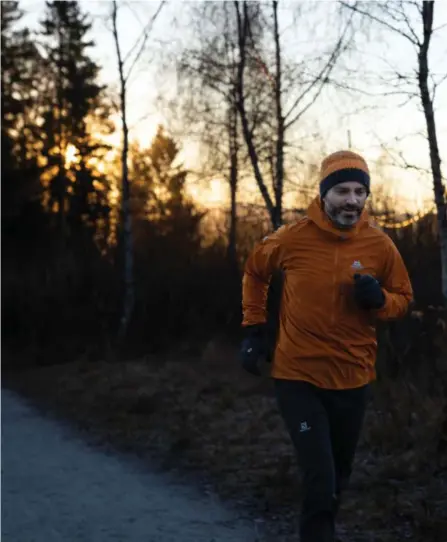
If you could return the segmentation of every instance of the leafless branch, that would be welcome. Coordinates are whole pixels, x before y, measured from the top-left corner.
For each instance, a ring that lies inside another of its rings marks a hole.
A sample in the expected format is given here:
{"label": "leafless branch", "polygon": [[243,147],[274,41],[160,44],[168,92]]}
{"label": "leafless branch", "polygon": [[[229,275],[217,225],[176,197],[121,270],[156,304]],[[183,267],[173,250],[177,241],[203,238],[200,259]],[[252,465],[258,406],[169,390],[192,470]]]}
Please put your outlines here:
{"label": "leafless branch", "polygon": [[[208,74],[207,79],[207,86],[218,93],[226,98],[227,97],[227,93],[226,89],[222,89],[219,85],[222,84],[222,80],[214,77],[210,74]],[[197,67],[190,66],[187,68],[191,71],[189,72],[199,75],[203,74],[202,73],[202,71]]]}
{"label": "leafless branch", "polygon": [[434,103],[435,101],[437,88],[438,90],[439,86],[441,86],[443,82],[447,80],[447,72],[439,81],[435,81],[433,80],[432,100]]}
{"label": "leafless branch", "polygon": [[[284,126],[284,130],[288,129],[301,118],[310,107],[316,102],[328,81],[330,75],[334,68],[338,58],[345,46],[344,41],[347,33],[350,27],[353,16],[351,15],[327,62],[312,82],[303,90],[289,110],[285,115],[285,119],[288,119]],[[290,117],[304,98],[317,85],[318,89],[309,103],[301,110],[290,119]]]}
{"label": "leafless branch", "polygon": [[447,23],[445,23],[433,29],[433,34],[437,32],[442,29],[447,27]]}
{"label": "leafless branch", "polygon": [[340,82],[334,79],[329,79],[327,82],[338,89],[365,95],[371,97],[377,97],[385,95],[382,93],[370,92],[366,90],[347,84],[349,83]]}
{"label": "leafless branch", "polygon": [[347,2],[343,0],[340,0],[340,4],[346,8],[352,10],[352,11],[369,18],[374,21],[405,38],[409,41],[416,46],[420,45],[419,39],[415,40],[413,36],[405,32],[399,28],[390,24],[385,20],[378,17],[369,12],[359,8],[357,5],[352,5]]}
{"label": "leafless branch", "polygon": [[400,9],[399,10],[400,14],[401,14],[406,25],[410,33],[418,47],[420,46],[420,41],[412,25],[411,24],[407,14],[405,10],[402,6],[402,4],[399,4]]}
{"label": "leafless branch", "polygon": [[149,119],[155,113],[146,113],[137,120],[131,125],[129,126],[129,130],[131,131],[133,130],[139,125],[143,122]]}
{"label": "leafless branch", "polygon": [[[394,148],[392,152],[390,149],[384,142],[380,140],[377,134],[374,135],[378,141],[380,149],[390,158],[390,161],[387,165],[400,168],[402,169],[416,171],[430,178],[432,174],[431,169],[418,166],[410,162],[406,159],[402,150],[398,150]],[[426,185],[431,187],[432,185],[431,181],[427,181]],[[422,137],[424,135],[419,133],[413,135],[418,135]],[[395,141],[400,141],[405,138],[397,139]]]}
{"label": "leafless branch", "polygon": [[129,68],[125,77],[125,81],[127,82],[146,45],[148,39],[154,23],[158,17],[163,7],[166,3],[166,0],[162,0],[159,5],[156,11],[148,23],[143,30],[141,34],[124,58],[123,62],[124,64],[137,47],[141,39],[140,45],[132,63]]}

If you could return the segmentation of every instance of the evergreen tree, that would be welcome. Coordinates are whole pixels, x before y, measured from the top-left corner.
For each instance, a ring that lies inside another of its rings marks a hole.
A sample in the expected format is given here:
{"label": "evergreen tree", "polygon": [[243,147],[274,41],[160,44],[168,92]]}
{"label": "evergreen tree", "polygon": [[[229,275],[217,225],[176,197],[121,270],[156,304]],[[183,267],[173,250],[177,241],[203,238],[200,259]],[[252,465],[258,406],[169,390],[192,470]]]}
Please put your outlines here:
{"label": "evergreen tree", "polygon": [[134,220],[136,240],[141,244],[141,235],[147,236],[150,230],[153,236],[167,238],[181,248],[199,243],[199,227],[203,214],[197,212],[194,205],[186,195],[186,183],[188,172],[179,161],[179,154],[180,150],[174,139],[165,133],[164,129],[160,125],[149,149],[143,149],[137,144],[132,145],[130,155],[131,207]]}
{"label": "evergreen tree", "polygon": [[2,237],[24,233],[23,238],[33,239],[37,234],[43,218],[40,203],[40,186],[38,161],[39,147],[37,112],[35,103],[38,96],[41,77],[41,58],[28,30],[16,28],[23,15],[16,1],[6,1],[2,3],[1,16],[1,110],[2,200],[2,224],[5,228]]}
{"label": "evergreen tree", "polygon": [[45,63],[50,85],[43,117],[44,155],[46,164],[44,180],[48,187],[50,209],[57,211],[59,229],[62,235],[77,229],[81,224],[96,228],[99,220],[108,216],[107,181],[95,168],[95,161],[99,160],[108,147],[98,142],[92,127],[107,124],[108,110],[104,87],[97,83],[100,67],[88,56],[94,42],[88,38],[92,24],[86,15],[82,13],[78,1],[54,1],[46,3],[46,15],[42,23],[42,32],[46,54]]}

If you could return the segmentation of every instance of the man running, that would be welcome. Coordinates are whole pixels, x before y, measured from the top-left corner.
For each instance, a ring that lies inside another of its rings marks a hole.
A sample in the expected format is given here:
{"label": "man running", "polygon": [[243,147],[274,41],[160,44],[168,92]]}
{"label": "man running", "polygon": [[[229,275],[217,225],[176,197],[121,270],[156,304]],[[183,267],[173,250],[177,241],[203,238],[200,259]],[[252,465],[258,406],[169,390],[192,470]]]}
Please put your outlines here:
{"label": "man running", "polygon": [[364,207],[370,191],[370,177],[367,164],[361,156],[349,151],[339,151],[323,160],[321,168],[320,195],[311,203],[306,216],[294,224],[283,226],[256,246],[246,263],[243,281],[243,324],[245,336],[241,349],[242,366],[252,374],[260,374],[258,362],[267,355],[266,304],[269,282],[274,271],[282,271],[284,277],[279,320],[279,329],[271,372],[274,382],[278,406],[297,453],[302,479],[303,498],[300,522],[301,542],[334,542],[334,525],[340,494],[348,482],[368,400],[369,384],[375,378],[376,338],[376,321],[403,318],[412,299],[412,288],[406,268],[396,247],[389,237],[371,223]]}

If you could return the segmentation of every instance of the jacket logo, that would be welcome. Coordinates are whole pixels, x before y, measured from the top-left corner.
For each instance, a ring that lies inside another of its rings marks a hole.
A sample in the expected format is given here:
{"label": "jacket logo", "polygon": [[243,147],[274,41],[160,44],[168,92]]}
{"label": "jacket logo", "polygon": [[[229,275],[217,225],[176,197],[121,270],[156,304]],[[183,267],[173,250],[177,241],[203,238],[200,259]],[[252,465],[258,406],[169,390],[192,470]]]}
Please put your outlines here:
{"label": "jacket logo", "polygon": [[360,261],[359,260],[355,260],[351,265],[351,268],[356,270],[360,270],[364,268]]}

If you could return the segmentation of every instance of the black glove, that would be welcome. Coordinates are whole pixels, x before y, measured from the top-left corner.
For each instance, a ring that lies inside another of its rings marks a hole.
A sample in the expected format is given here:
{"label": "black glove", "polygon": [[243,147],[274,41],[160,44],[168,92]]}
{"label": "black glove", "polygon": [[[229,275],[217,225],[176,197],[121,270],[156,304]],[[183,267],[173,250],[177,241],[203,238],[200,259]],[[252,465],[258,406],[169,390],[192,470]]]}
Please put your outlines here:
{"label": "black glove", "polygon": [[368,274],[364,275],[358,274],[354,274],[354,293],[356,301],[360,307],[367,310],[374,309],[379,309],[383,307],[385,303],[385,296],[379,282],[372,276]]}
{"label": "black glove", "polygon": [[265,324],[256,324],[258,325],[246,326],[245,331],[246,335],[242,342],[239,355],[241,364],[246,371],[257,376],[261,375],[258,366],[259,360],[267,357],[268,353],[266,328]]}

